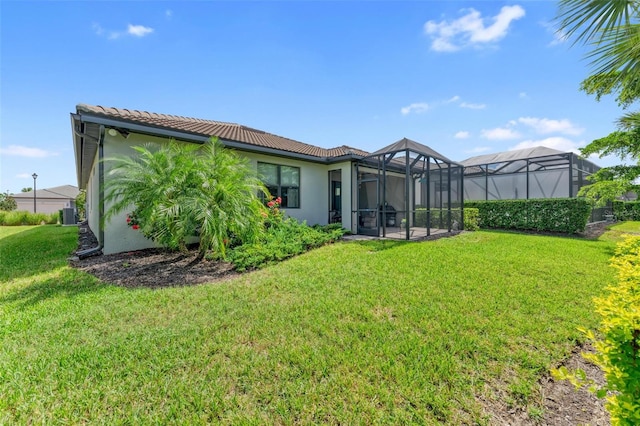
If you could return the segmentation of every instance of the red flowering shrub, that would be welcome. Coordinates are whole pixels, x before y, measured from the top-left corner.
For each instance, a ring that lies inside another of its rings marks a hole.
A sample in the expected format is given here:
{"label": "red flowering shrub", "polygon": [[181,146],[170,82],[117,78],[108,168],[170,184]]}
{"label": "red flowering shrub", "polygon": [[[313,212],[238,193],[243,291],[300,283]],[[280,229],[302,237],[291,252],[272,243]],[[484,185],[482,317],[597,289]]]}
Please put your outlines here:
{"label": "red flowering shrub", "polygon": [[136,211],[127,214],[126,222],[128,226],[137,231],[140,227],[140,220]]}

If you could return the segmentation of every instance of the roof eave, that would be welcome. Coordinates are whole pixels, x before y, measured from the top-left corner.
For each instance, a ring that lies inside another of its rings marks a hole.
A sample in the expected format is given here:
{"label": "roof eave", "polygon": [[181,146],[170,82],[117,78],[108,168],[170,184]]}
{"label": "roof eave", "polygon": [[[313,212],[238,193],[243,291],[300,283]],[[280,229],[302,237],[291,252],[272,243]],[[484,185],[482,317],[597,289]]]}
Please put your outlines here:
{"label": "roof eave", "polygon": [[[213,136],[173,130],[156,126],[145,125],[127,120],[121,120],[88,113],[82,113],[80,118],[82,122],[88,122],[103,125],[107,128],[125,128],[133,132],[153,136],[158,136],[172,138],[187,142],[198,143],[204,143]],[[321,157],[255,145],[250,144],[243,142],[220,138],[220,141],[226,146],[238,150],[282,157],[298,159],[306,161],[321,163],[327,163],[334,158]]]}

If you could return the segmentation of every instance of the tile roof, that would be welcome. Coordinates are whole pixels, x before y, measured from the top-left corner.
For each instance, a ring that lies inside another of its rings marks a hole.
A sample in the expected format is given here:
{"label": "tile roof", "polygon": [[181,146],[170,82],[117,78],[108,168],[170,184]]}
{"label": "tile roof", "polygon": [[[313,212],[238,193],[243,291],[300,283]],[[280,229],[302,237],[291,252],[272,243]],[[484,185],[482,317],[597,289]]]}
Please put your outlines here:
{"label": "tile roof", "polygon": [[233,123],[154,113],[143,111],[79,104],[76,108],[78,113],[90,114],[158,128],[184,132],[206,137],[216,136],[223,140],[239,142],[254,146],[272,149],[322,158],[329,158],[352,154],[359,156],[367,156],[368,152],[346,146],[327,149],[308,144],[245,126]]}

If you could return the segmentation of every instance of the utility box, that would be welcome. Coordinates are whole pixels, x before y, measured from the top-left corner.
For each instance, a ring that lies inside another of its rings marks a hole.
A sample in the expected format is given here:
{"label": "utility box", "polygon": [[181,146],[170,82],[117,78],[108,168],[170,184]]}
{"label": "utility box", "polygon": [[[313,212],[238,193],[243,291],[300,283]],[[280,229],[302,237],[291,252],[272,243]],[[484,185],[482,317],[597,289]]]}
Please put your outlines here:
{"label": "utility box", "polygon": [[75,209],[73,208],[63,208],[63,225],[74,225],[76,224],[76,220]]}

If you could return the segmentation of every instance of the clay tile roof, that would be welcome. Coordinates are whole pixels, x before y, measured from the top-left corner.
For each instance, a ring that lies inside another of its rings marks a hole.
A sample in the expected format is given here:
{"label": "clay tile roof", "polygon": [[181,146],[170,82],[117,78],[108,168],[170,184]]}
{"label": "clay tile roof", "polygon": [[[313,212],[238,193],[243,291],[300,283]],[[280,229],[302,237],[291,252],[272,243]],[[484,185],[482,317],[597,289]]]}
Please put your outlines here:
{"label": "clay tile roof", "polygon": [[76,106],[78,113],[88,113],[139,124],[171,130],[184,132],[207,137],[216,136],[223,140],[239,142],[251,145],[322,158],[328,158],[351,154],[362,156],[369,155],[364,151],[345,146],[329,149],[322,148],[238,124],[225,122],[154,113],[143,111],[80,104]]}

